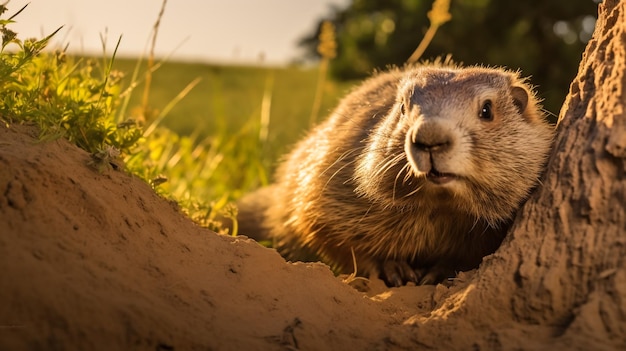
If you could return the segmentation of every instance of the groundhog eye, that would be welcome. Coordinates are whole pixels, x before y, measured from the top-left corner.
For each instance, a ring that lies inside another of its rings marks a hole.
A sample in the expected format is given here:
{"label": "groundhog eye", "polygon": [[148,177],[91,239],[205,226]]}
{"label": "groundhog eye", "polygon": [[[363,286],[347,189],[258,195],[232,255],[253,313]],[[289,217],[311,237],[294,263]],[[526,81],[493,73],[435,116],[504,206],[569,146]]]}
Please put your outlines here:
{"label": "groundhog eye", "polygon": [[486,100],[483,105],[479,115],[481,119],[482,119],[486,121],[492,121],[493,119],[492,107],[492,103],[490,100]]}

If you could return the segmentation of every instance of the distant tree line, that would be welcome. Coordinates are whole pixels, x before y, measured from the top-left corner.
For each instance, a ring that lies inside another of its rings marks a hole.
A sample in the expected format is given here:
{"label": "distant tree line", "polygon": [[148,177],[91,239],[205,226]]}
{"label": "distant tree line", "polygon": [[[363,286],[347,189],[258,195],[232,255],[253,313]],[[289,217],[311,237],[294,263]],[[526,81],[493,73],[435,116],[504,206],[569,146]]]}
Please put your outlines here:
{"label": "distant tree line", "polygon": [[[455,61],[467,64],[480,64],[521,69],[524,76],[531,76],[532,83],[537,85],[546,109],[554,114],[558,114],[570,84],[576,73],[583,50],[592,33],[597,13],[597,1],[589,0],[540,0],[518,1],[484,0],[451,0],[450,11],[453,19],[441,26],[422,58],[429,59],[450,54]],[[415,0],[353,0],[347,8],[333,7],[331,19],[337,30],[337,57],[330,62],[330,71],[334,78],[342,80],[358,79],[368,76],[375,70],[391,65],[402,65],[416,48],[429,25],[426,14],[430,9],[433,1]],[[317,57],[316,49],[322,20],[315,30],[301,40],[300,44],[305,50],[308,59]]]}

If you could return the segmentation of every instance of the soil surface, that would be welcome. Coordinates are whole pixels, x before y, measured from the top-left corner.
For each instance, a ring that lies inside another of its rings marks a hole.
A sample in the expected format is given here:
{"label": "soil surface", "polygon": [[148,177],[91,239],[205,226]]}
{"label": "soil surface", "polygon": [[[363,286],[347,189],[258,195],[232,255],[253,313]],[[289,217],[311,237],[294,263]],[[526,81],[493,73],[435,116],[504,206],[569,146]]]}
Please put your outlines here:
{"label": "soil surface", "polygon": [[[462,281],[452,286],[408,286],[388,290],[381,281],[365,282],[367,292],[361,292],[337,277],[323,264],[287,263],[273,250],[265,248],[247,238],[222,236],[197,226],[180,212],[176,205],[160,197],[143,181],[121,171],[111,170],[100,173],[89,165],[90,155],[64,140],[37,142],[37,130],[34,126],[0,125],[0,302],[0,350],[82,350],[99,349],[116,350],[319,350],[342,349],[377,350],[410,349],[419,345],[435,347],[437,342],[427,335],[418,336],[417,321],[431,315],[438,298],[463,289]],[[472,335],[465,335],[457,345],[460,349],[471,345]],[[456,345],[449,339],[445,345]]]}

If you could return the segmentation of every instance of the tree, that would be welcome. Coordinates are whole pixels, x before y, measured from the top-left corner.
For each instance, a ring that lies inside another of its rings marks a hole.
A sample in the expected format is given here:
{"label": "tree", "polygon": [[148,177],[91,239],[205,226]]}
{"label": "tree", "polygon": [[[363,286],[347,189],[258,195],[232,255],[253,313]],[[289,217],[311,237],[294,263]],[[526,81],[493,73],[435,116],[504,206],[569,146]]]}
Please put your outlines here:
{"label": "tree", "polygon": [[[424,55],[424,59],[451,54],[454,60],[469,64],[482,64],[520,68],[525,75],[531,75],[533,84],[538,85],[544,99],[546,109],[556,114],[566,94],[566,88],[575,74],[582,50],[591,34],[597,4],[591,0],[571,2],[567,0],[551,1],[518,1],[514,2],[489,0],[482,1],[452,0],[450,9],[452,20],[441,27]],[[375,69],[381,69],[389,65],[400,65],[404,63],[418,44],[429,25],[426,15],[431,5],[431,1],[415,0],[395,0],[387,1],[365,0],[354,0],[348,8],[334,8],[332,18],[338,30],[338,57],[331,62],[331,71],[334,77],[340,79],[358,79],[367,76]],[[310,57],[314,57],[320,23],[315,31],[300,41]]]}

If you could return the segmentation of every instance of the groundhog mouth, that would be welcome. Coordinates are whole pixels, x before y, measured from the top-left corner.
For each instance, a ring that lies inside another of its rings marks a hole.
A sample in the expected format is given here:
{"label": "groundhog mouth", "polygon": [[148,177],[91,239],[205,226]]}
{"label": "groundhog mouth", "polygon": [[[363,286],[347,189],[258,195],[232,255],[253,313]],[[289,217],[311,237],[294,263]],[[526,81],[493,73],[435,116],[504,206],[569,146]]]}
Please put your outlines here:
{"label": "groundhog mouth", "polygon": [[459,178],[457,175],[450,173],[444,173],[440,172],[435,169],[431,169],[426,175],[427,180],[436,184],[441,185],[448,183]]}

